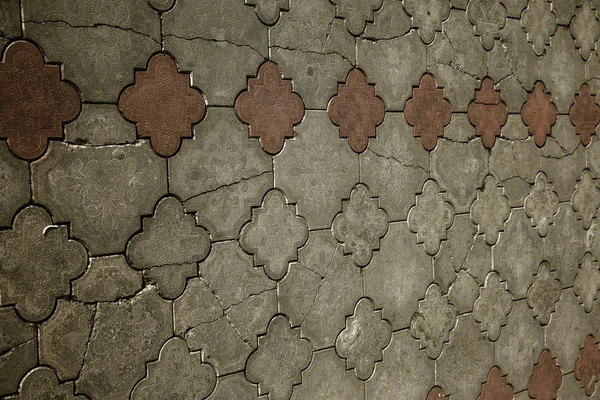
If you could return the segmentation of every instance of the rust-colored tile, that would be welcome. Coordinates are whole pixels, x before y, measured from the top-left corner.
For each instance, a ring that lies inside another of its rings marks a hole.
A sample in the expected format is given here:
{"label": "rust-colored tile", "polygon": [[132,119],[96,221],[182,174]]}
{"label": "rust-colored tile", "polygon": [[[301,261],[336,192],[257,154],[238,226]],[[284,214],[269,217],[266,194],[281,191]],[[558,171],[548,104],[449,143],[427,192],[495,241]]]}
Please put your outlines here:
{"label": "rust-colored tile", "polygon": [[345,84],[343,83],[338,84],[338,93],[330,102],[328,106],[328,112],[330,120],[336,125],[340,127],[339,132],[340,137],[347,138],[350,146],[355,153],[362,153],[367,147],[369,137],[376,137],[376,127],[383,122],[385,109],[383,101],[375,95],[375,90],[374,85],[367,84],[367,78],[359,69],[353,69],[348,73]]}
{"label": "rust-colored tile", "polygon": [[545,349],[541,353],[537,364],[534,366],[533,375],[529,381],[527,390],[530,397],[537,400],[553,400],[557,398],[557,392],[562,383],[562,374],[560,369],[555,360],[552,356],[549,350]]}
{"label": "rust-colored tile", "polygon": [[297,124],[302,120],[304,113],[304,103],[298,94],[292,92],[291,81],[283,78],[282,73],[278,66],[272,62],[264,62],[258,70],[257,78],[248,78],[248,90],[241,93],[235,101],[235,110],[238,117],[241,121],[249,125],[250,137],[257,137],[262,148],[267,154],[277,154],[283,147],[284,139],[293,137],[293,125]]}
{"label": "rust-colored tile", "polygon": [[538,147],[542,147],[545,143],[547,135],[551,134],[552,127],[555,123],[557,118],[557,108],[551,101],[551,96],[545,92],[545,87],[543,83],[539,81],[535,85],[533,91],[527,94],[527,101],[523,106],[521,112],[522,120],[528,127],[529,134],[534,136],[534,141]]}
{"label": "rust-colored tile", "polygon": [[413,126],[413,133],[414,137],[420,137],[421,143],[424,148],[429,151],[433,150],[436,146],[438,137],[443,137],[444,133],[444,126],[448,125],[451,119],[451,104],[444,98],[443,89],[438,88],[434,77],[429,74],[424,74],[420,81],[419,87],[413,88],[412,93],[412,98],[407,101],[405,108],[404,115],[406,120],[409,125]]}
{"label": "rust-colored tile", "polygon": [[81,108],[81,99],[76,89],[67,82],[61,80],[61,68],[57,65],[45,64],[41,51],[34,44],[19,39],[6,47],[0,66],[0,137],[7,138],[8,147],[18,157],[28,160],[33,160],[43,155],[47,148],[49,138],[63,138],[63,124],[76,118]]}
{"label": "rust-colored tile", "polygon": [[500,369],[497,367],[493,367],[488,374],[486,383],[482,384],[482,389],[481,393],[476,400],[513,400],[513,389],[507,382],[506,376],[502,376]]}
{"label": "rust-colored tile", "polygon": [[586,84],[581,86],[579,94],[575,96],[575,103],[570,107],[569,114],[571,122],[575,127],[576,134],[580,136],[582,143],[587,146],[591,142],[591,137],[595,132],[596,127],[600,121],[600,108],[595,101],[595,95],[591,95],[590,87]]}
{"label": "rust-colored tile", "polygon": [[580,383],[580,387],[585,390],[586,396],[591,396],[595,393],[596,385],[600,378],[600,352],[593,336],[590,335],[586,337],[583,349],[581,349],[579,356],[574,368],[575,377]]}
{"label": "rust-colored tile", "polygon": [[136,71],[134,84],[129,86],[120,94],[118,107],[123,116],[128,120],[136,123],[138,136],[144,138],[150,138],[150,144],[155,152],[164,157],[173,156],[179,149],[182,138],[189,138],[193,136],[192,125],[199,122],[204,117],[206,106],[202,94],[195,88],[190,86],[189,74],[179,72],[175,60],[169,55],[165,53],[157,53],[151,57],[146,70]]}
{"label": "rust-colored tile", "polygon": [[430,391],[427,396],[426,400],[449,400],[449,397],[445,396],[443,391],[440,387],[434,386]]}
{"label": "rust-colored tile", "polygon": [[476,91],[475,100],[472,101],[468,108],[468,116],[469,120],[475,127],[477,136],[481,136],[483,144],[486,148],[491,149],[495,143],[496,136],[500,136],[502,126],[507,122],[507,105],[501,100],[500,91],[494,90],[494,81],[490,78],[486,76],[481,83],[481,88]]}

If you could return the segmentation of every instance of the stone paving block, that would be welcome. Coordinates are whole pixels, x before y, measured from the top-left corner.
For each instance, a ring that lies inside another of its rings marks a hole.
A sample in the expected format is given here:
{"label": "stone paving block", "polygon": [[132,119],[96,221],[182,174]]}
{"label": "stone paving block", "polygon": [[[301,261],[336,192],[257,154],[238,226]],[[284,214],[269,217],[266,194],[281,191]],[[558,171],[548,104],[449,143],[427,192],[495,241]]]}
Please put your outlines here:
{"label": "stone paving block", "polygon": [[72,282],[72,293],[75,300],[90,303],[104,301],[114,301],[120,298],[124,298],[132,296],[142,289],[143,281],[142,274],[138,271],[133,270],[128,264],[124,256],[119,255],[97,258],[91,258],[89,265],[84,274]]}
{"label": "stone paving block", "polygon": [[2,328],[0,335],[0,371],[3,371],[3,378],[0,382],[0,394],[3,395],[15,392],[17,391],[19,382],[29,369],[35,366],[37,362],[37,344],[36,329],[35,325],[26,323],[19,317],[14,308],[10,307],[4,307],[0,309],[0,324]]}
{"label": "stone paving block", "polygon": [[135,126],[129,123],[119,115],[117,107],[111,104],[83,104],[81,113],[77,119],[71,123],[65,126],[65,138],[68,143],[79,145],[107,145],[132,143],[136,141],[136,135]]}
{"label": "stone paving block", "polygon": [[11,156],[10,152],[6,145],[2,143],[0,147],[0,226],[6,227],[10,226],[15,213],[21,206],[29,201],[30,197],[30,190],[27,186],[29,179],[29,170],[26,162]]}

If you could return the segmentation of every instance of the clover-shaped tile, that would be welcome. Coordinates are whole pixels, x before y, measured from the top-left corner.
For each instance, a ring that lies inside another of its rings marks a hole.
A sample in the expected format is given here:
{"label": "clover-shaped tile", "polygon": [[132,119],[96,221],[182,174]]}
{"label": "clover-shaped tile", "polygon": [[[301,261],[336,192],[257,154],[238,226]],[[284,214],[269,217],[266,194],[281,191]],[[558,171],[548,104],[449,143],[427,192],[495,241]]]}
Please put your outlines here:
{"label": "clover-shaped tile", "polygon": [[243,227],[240,234],[240,243],[243,249],[253,255],[254,266],[263,266],[268,277],[274,280],[280,280],[285,276],[288,270],[289,262],[297,260],[298,249],[308,240],[308,223],[296,214],[296,206],[288,204],[285,195],[277,189],[272,189],[266,193],[261,206],[252,210],[252,220]]}
{"label": "clover-shaped tile", "polygon": [[357,184],[352,190],[349,200],[342,200],[342,212],[335,217],[332,224],[332,231],[337,240],[344,244],[344,253],[353,255],[354,262],[360,267],[366,266],[370,261],[372,257],[373,250],[379,249],[379,244],[380,238],[384,236],[388,229],[388,215],[383,209],[379,208],[379,202],[377,198],[372,197],[368,187],[362,184]]}
{"label": "clover-shaped tile", "polygon": [[422,40],[426,44],[431,44],[434,40],[437,32],[442,32],[442,22],[450,16],[450,0],[403,0],[403,4],[406,11],[412,18],[412,26],[418,28],[419,34]]}
{"label": "clover-shaped tile", "polygon": [[488,340],[496,341],[500,335],[502,326],[506,325],[507,316],[512,309],[512,295],[507,291],[506,282],[502,281],[497,272],[492,271],[486,277],[484,286],[480,288],[480,295],[474,304],[473,315],[476,321],[481,322],[481,330],[486,332]]}
{"label": "clover-shaped tile", "polygon": [[422,193],[416,196],[416,205],[409,210],[408,217],[408,225],[411,231],[417,234],[417,243],[424,243],[425,251],[430,255],[434,255],[438,252],[441,240],[445,240],[447,235],[447,230],[452,225],[454,218],[454,210],[450,203],[447,202],[444,194],[440,192],[437,182],[431,179],[426,181],[423,187]]}
{"label": "clover-shaped tile", "polygon": [[550,44],[550,37],[553,36],[557,29],[556,15],[552,11],[552,4],[546,0],[529,0],[527,8],[521,13],[521,23],[527,35],[527,41],[532,44],[536,55],[541,56],[545,50],[545,46]]}
{"label": "clover-shaped tile", "polygon": [[475,34],[481,37],[481,41],[484,49],[489,51],[493,48],[495,39],[500,39],[500,30],[505,26],[507,14],[505,7],[500,1],[480,0],[472,0],[468,2],[467,11],[467,15],[470,21],[475,27]]}
{"label": "clover-shaped tile", "polygon": [[574,372],[575,378],[580,382],[580,388],[585,390],[585,394],[590,397],[594,394],[598,382],[600,378],[600,351],[593,335],[588,335],[584,342],[584,346],[579,353],[579,357],[575,363]]}
{"label": "clover-shaped tile", "polygon": [[575,46],[580,49],[581,55],[584,60],[588,60],[590,58],[591,52],[595,50],[596,43],[600,38],[600,20],[599,22],[596,8],[592,6],[591,0],[583,0],[577,10],[575,16],[570,22],[569,26],[572,34],[575,39]]}
{"label": "clover-shaped tile", "polygon": [[570,122],[575,126],[575,133],[580,136],[582,143],[586,146],[591,142],[591,136],[595,134],[596,130],[596,126],[600,123],[600,107],[596,103],[596,96],[592,94],[590,87],[586,84],[581,86],[579,94],[575,94],[575,101],[569,111]]}
{"label": "clover-shaped tile", "polygon": [[367,298],[361,298],[357,303],[354,310],[354,314],[346,318],[346,328],[340,332],[336,340],[336,351],[339,356],[346,359],[346,363],[347,369],[354,369],[355,376],[361,380],[367,380],[372,374],[375,367],[375,363],[383,360],[382,351],[389,343],[391,339],[391,326],[389,322],[382,319],[381,310],[375,310],[372,301]]}
{"label": "clover-shaped tile", "polygon": [[338,93],[330,102],[328,106],[328,112],[330,120],[336,125],[340,127],[339,132],[340,137],[348,138],[348,142],[353,151],[361,153],[366,149],[369,141],[369,137],[376,137],[376,127],[383,122],[385,109],[383,101],[375,95],[375,86],[367,84],[367,78],[361,70],[357,69],[353,69],[347,74],[346,83],[338,83]]}
{"label": "clover-shaped tile", "polygon": [[583,304],[586,312],[589,313],[593,310],[594,302],[598,299],[600,288],[600,271],[598,267],[598,263],[594,260],[594,256],[590,252],[586,252],[583,259],[582,263],[579,267],[578,273],[574,281],[573,288],[574,293],[580,298],[580,304]]}
{"label": "clover-shaped tile", "polygon": [[336,16],[345,19],[346,27],[351,34],[358,37],[364,30],[367,22],[373,22],[374,18],[374,11],[380,9],[383,3],[383,0],[368,0],[364,1],[344,0],[329,0],[336,5]]}
{"label": "clover-shaped tile", "polygon": [[474,202],[471,207],[470,213],[472,221],[479,226],[479,233],[483,234],[487,244],[493,245],[498,241],[499,232],[504,230],[504,224],[510,215],[510,206],[508,198],[504,194],[504,188],[498,186],[496,178],[489,174],[485,179],[483,189],[477,190],[477,198]]}
{"label": "clover-shaped tile", "polygon": [[302,371],[309,366],[312,356],[312,348],[308,340],[300,338],[300,328],[291,328],[290,323],[284,315],[276,315],[270,321],[265,335],[258,338],[258,348],[249,357],[246,364],[245,375],[250,382],[258,384],[259,395],[268,394],[269,400],[287,400],[291,397],[294,385],[300,384]]}
{"label": "clover-shaped tile", "polygon": [[534,315],[541,325],[547,325],[550,321],[551,314],[555,311],[557,303],[561,295],[561,282],[554,278],[555,273],[551,269],[550,265],[544,260],[540,265],[537,273],[533,278],[533,282],[527,291],[527,302],[533,310]]}
{"label": "clover-shaped tile", "polygon": [[67,226],[54,224],[50,216],[42,207],[32,205],[25,208],[16,215],[12,229],[0,232],[0,293],[0,305],[15,304],[20,315],[27,320],[37,322],[49,316],[54,311],[56,298],[69,295],[71,290],[70,281],[83,273],[88,261],[88,255],[83,244],[69,238]]}
{"label": "clover-shaped tile", "polygon": [[521,113],[522,120],[528,127],[529,134],[533,136],[535,142],[538,147],[542,147],[546,141],[546,136],[551,134],[552,130],[552,126],[556,123],[557,117],[557,107],[552,103],[550,94],[545,92],[545,85],[539,81],[535,84],[533,91],[528,93],[526,103],[522,106]]}
{"label": "clover-shaped tile", "polygon": [[419,301],[419,308],[412,317],[410,328],[411,333],[415,338],[420,340],[420,345],[421,349],[426,349],[427,356],[432,359],[438,358],[442,352],[443,344],[449,341],[450,337],[450,332],[456,324],[457,320],[457,311],[455,307],[449,303],[446,295],[442,295],[441,287],[434,283],[428,288],[424,299]]}
{"label": "clover-shaped tile", "polygon": [[0,63],[0,104],[2,104],[2,116],[0,120],[0,138],[6,138],[9,149],[18,157],[28,160],[37,159],[45,153],[50,138],[63,138],[63,124],[74,120],[81,110],[81,99],[76,89],[69,83],[61,79],[61,66],[46,64],[39,48],[27,41],[20,40],[11,43],[5,48],[3,57]]}
{"label": "clover-shaped tile", "polygon": [[206,107],[204,98],[198,89],[190,86],[190,75],[179,72],[176,61],[167,53],[157,53],[150,58],[146,70],[135,71],[135,83],[127,87],[120,95],[118,106],[122,114],[127,120],[136,123],[138,137],[150,139],[150,144],[155,152],[164,157],[171,157],[179,150],[182,138],[189,138],[193,137],[192,125],[198,123],[204,116]]}
{"label": "clover-shaped tile", "polygon": [[583,224],[583,228],[587,230],[591,228],[592,221],[596,216],[598,207],[600,207],[600,190],[592,177],[590,170],[585,169],[582,174],[580,181],[576,184],[576,188],[572,195],[571,202],[574,211],[577,212]]}
{"label": "clover-shaped tile", "polygon": [[279,21],[280,15],[282,11],[289,11],[290,7],[290,0],[245,0],[246,5],[254,6],[257,15],[260,20],[265,24],[270,26],[274,25]]}
{"label": "clover-shaped tile", "polygon": [[262,64],[258,70],[257,77],[248,79],[248,89],[240,94],[235,101],[235,112],[241,121],[249,125],[249,136],[259,138],[259,142],[264,151],[269,154],[278,154],[283,147],[285,138],[290,138],[294,136],[293,126],[301,122],[304,115],[304,104],[299,95],[292,91],[291,81],[283,78],[282,72],[275,63],[269,61]]}
{"label": "clover-shaped tile", "polygon": [[486,148],[491,149],[495,143],[496,136],[500,136],[502,126],[506,123],[508,114],[507,109],[507,105],[501,100],[500,91],[494,89],[494,83],[491,78],[487,77],[481,81],[481,88],[475,91],[475,98],[468,107],[468,116],[469,120],[475,127],[476,136],[482,136],[482,142]]}
{"label": "clover-shaped tile", "polygon": [[538,362],[534,367],[533,375],[529,381],[527,391],[531,398],[537,400],[552,400],[557,398],[557,392],[561,385],[563,379],[561,370],[552,356],[549,350],[545,349],[540,355]]}
{"label": "clover-shaped tile", "polygon": [[543,237],[547,236],[550,225],[554,223],[554,217],[558,211],[559,201],[557,193],[553,189],[552,185],[548,183],[548,179],[545,173],[539,172],[536,177],[535,184],[531,186],[531,190],[524,203],[525,213],[531,218],[533,227],[537,227],[539,235]]}
{"label": "clover-shaped tile", "polygon": [[18,395],[9,397],[14,400],[56,399],[73,400],[84,400],[89,398],[83,395],[75,395],[74,385],[72,381],[70,382],[60,383],[56,374],[52,369],[46,366],[39,366],[28,372],[23,378],[20,384],[20,389]]}

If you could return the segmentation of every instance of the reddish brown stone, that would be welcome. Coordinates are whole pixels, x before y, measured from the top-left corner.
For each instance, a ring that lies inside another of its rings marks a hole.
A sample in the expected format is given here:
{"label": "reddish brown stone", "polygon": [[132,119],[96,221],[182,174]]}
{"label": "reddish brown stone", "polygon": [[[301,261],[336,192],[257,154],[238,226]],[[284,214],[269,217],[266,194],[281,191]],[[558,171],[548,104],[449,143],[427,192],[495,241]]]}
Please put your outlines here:
{"label": "reddish brown stone", "polygon": [[293,126],[302,120],[304,113],[304,105],[301,97],[292,91],[291,81],[283,78],[281,71],[277,65],[271,62],[264,62],[258,70],[257,78],[248,78],[248,90],[241,93],[236,100],[235,105],[236,114],[241,121],[249,125],[250,137],[258,137],[260,145],[267,154],[276,154],[283,148],[284,138],[293,137]]}
{"label": "reddish brown stone", "polygon": [[376,126],[383,122],[385,109],[383,101],[375,95],[375,90],[374,85],[368,85],[366,76],[359,69],[353,69],[348,73],[345,85],[342,83],[338,84],[338,94],[330,102],[328,106],[328,112],[330,120],[336,125],[340,127],[339,132],[340,137],[347,138],[350,146],[355,153],[362,153],[367,147],[369,137],[376,137]]}
{"label": "reddish brown stone", "polygon": [[486,383],[482,384],[482,389],[481,393],[477,398],[477,400],[513,400],[513,391],[511,386],[507,382],[506,376],[502,376],[501,372],[497,367],[493,367],[488,374]]}
{"label": "reddish brown stone", "polygon": [[552,358],[550,351],[545,348],[540,355],[538,362],[534,367],[533,375],[529,381],[527,390],[530,397],[537,400],[553,400],[557,398],[557,392],[561,385],[562,381],[562,374],[560,369],[556,363],[556,360]]}
{"label": "reddish brown stone", "polygon": [[436,146],[438,137],[443,137],[444,131],[444,127],[451,121],[451,104],[444,98],[443,89],[437,87],[436,81],[432,75],[424,74],[420,81],[419,87],[413,88],[412,94],[412,98],[408,100],[405,107],[404,114],[407,123],[413,126],[413,133],[414,137],[420,137],[421,143],[424,148],[429,151],[433,150]]}
{"label": "reddish brown stone", "polygon": [[555,123],[557,118],[557,111],[556,106],[552,103],[550,94],[546,94],[544,84],[538,80],[535,85],[534,90],[527,95],[527,102],[522,106],[521,114],[523,122],[528,126],[529,134],[534,136],[534,140],[537,146],[541,147],[545,144],[546,136],[550,134],[552,127]]}
{"label": "reddish brown stone", "polygon": [[481,136],[484,146],[489,149],[493,147],[496,136],[500,136],[502,126],[507,122],[507,105],[501,100],[500,91],[494,90],[494,81],[490,78],[486,76],[481,83],[481,88],[476,91],[475,100],[471,102],[468,108],[468,117],[470,121],[475,127],[477,136]]}
{"label": "reddish brown stone", "polygon": [[181,138],[189,138],[193,136],[192,125],[199,122],[204,116],[206,107],[202,94],[196,89],[190,86],[189,74],[179,72],[175,60],[169,55],[165,53],[157,53],[151,57],[146,70],[136,71],[134,84],[129,86],[120,94],[118,107],[122,114],[127,120],[136,123],[138,136],[142,138],[150,138],[150,143],[154,151],[158,154],[165,157],[173,156],[179,149],[181,142]]}
{"label": "reddish brown stone", "polygon": [[34,44],[19,39],[6,47],[0,67],[0,138],[7,138],[8,147],[18,157],[28,160],[39,158],[46,151],[49,138],[63,138],[63,124],[76,118],[81,108],[81,99],[76,89],[66,81],[61,81],[60,66],[45,64],[41,51]]}
{"label": "reddish brown stone", "polygon": [[595,132],[596,127],[600,121],[600,107],[595,102],[595,96],[591,94],[590,87],[586,84],[581,86],[579,95],[575,95],[575,102],[571,107],[569,113],[571,123],[575,126],[577,135],[580,135],[581,141],[586,146],[590,143],[591,137]]}
{"label": "reddish brown stone", "polygon": [[437,387],[433,387],[428,394],[426,400],[448,400],[450,399],[446,396],[445,396],[441,388]]}
{"label": "reddish brown stone", "polygon": [[587,396],[591,396],[595,393],[596,384],[600,378],[600,353],[594,337],[590,334],[585,340],[584,347],[580,352],[579,357],[574,368],[575,377],[580,383],[581,389],[585,388],[585,392]]}

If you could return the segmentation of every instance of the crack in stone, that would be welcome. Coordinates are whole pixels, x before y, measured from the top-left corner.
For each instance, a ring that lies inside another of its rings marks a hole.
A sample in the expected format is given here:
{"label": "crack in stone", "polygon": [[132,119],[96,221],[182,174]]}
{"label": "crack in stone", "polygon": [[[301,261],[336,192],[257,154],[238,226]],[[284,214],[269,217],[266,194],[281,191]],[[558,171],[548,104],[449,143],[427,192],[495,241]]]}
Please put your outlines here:
{"label": "crack in stone", "polygon": [[418,165],[413,165],[404,163],[398,159],[394,157],[390,156],[386,156],[376,152],[368,147],[368,150],[372,152],[375,155],[382,158],[392,161],[394,161],[407,168],[411,168],[417,170],[421,170],[429,174],[429,171],[423,167]]}
{"label": "crack in stone", "polygon": [[1,353],[0,354],[0,360],[4,358],[8,358],[9,357],[14,353],[16,349],[21,347],[37,339],[38,338],[34,337],[32,338],[27,340],[23,342],[16,344],[12,346],[7,350]]}
{"label": "crack in stone", "polygon": [[325,51],[321,52],[312,50],[306,50],[298,48],[284,46],[274,45],[270,47],[281,50],[292,51],[297,51],[303,53],[309,54],[324,55],[336,55],[340,57],[351,65],[351,66],[355,66],[355,63],[347,57],[340,53],[335,51],[329,51],[325,52]]}
{"label": "crack in stone", "polygon": [[428,68],[434,67],[440,65],[444,65],[450,67],[456,71],[468,76],[478,81],[482,79],[481,78],[467,71],[461,67],[456,63],[452,61],[448,63],[440,61],[438,61],[434,63],[429,65]]}
{"label": "crack in stone", "polygon": [[330,273],[332,273],[331,265],[332,265],[338,252],[340,245],[337,245],[333,255],[330,261],[327,266],[327,271],[325,275],[321,280],[317,289],[314,297],[312,302],[303,319],[301,324],[300,325],[304,324],[308,315],[310,314],[323,285],[327,277]]}
{"label": "crack in stone", "polygon": [[89,352],[90,344],[94,336],[94,330],[96,326],[96,321],[98,310],[98,306],[99,305],[95,304],[94,310],[92,318],[92,324],[88,338],[86,343],[86,347],[82,361],[81,366],[74,381],[76,381],[80,379],[80,375],[83,368]]}
{"label": "crack in stone", "polygon": [[417,30],[419,28],[411,27],[406,33],[399,35],[395,35],[387,37],[378,38],[367,36],[362,37],[358,38],[364,41],[369,41],[373,43],[375,43],[381,41],[386,41],[393,40],[406,37],[407,36],[412,32]]}
{"label": "crack in stone", "polygon": [[328,31],[326,35],[322,50],[322,52],[325,52],[325,49],[331,33],[333,26],[333,24],[336,18],[334,17],[328,25]]}
{"label": "crack in stone", "polygon": [[549,155],[541,154],[542,158],[559,160],[572,155],[578,150],[581,145],[580,141],[578,144],[572,152],[570,152],[555,138],[551,136],[548,136],[547,139],[552,141],[557,144],[564,154],[560,156]]}
{"label": "crack in stone", "polygon": [[160,45],[161,43],[150,35],[132,28],[127,28],[115,25],[103,23],[96,23],[89,25],[76,25],[64,20],[56,19],[51,20],[43,20],[39,21],[35,20],[28,20],[24,21],[25,24],[28,23],[36,24],[40,25],[45,24],[64,24],[72,28],[93,28],[104,27],[116,29],[137,34],[148,38]]}
{"label": "crack in stone", "polygon": [[186,203],[198,197],[211,193],[218,191],[221,189],[236,185],[242,182],[254,179],[266,174],[273,173],[270,169],[257,174],[247,177],[240,178],[239,180],[229,183],[221,185],[213,189],[202,192],[192,196],[182,201]]}
{"label": "crack in stone", "polygon": [[238,47],[251,49],[259,55],[264,58],[265,57],[259,50],[252,46],[247,44],[243,44],[237,43],[228,39],[221,39],[209,38],[200,36],[186,37],[173,34],[169,33],[163,35],[163,39],[169,37],[170,37],[182,40],[190,41],[199,40],[208,42],[219,43],[224,43],[232,45]]}

